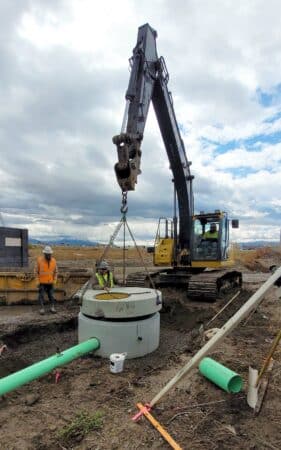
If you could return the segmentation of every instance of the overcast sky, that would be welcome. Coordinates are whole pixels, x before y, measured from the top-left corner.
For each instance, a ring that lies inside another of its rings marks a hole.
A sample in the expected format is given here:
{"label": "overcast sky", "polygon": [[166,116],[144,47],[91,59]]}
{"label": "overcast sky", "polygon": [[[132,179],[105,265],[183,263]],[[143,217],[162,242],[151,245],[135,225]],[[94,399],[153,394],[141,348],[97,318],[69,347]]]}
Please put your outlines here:
{"label": "overcast sky", "polygon": [[[194,176],[195,211],[221,209],[228,211],[230,218],[240,218],[240,229],[231,235],[236,240],[279,239],[281,220],[281,29],[280,25],[281,5],[280,0],[220,0],[141,0],[98,1],[88,0],[2,0],[0,4],[0,96],[0,126],[1,154],[0,179],[1,198],[0,207],[6,226],[27,227],[32,237],[63,235],[107,241],[120,217],[120,189],[115,179],[113,167],[118,158],[111,137],[120,132],[125,102],[124,98],[129,78],[129,58],[136,43],[138,27],[148,22],[158,33],[158,54],[164,56],[170,75],[169,88],[173,94],[175,110]],[[173,193],[168,161],[152,106],[151,107],[143,141],[142,173],[135,192],[130,192],[128,220],[139,243],[153,240],[158,216],[171,216]]]}

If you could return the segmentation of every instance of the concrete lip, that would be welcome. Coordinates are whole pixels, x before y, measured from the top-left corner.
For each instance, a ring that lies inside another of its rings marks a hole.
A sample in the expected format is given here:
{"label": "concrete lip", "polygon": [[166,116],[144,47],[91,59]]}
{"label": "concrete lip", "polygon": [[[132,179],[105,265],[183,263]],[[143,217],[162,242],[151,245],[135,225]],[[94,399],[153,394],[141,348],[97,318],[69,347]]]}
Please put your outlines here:
{"label": "concrete lip", "polygon": [[143,317],[150,315],[160,311],[162,304],[162,296],[160,291],[148,288],[136,287],[114,287],[108,293],[103,290],[96,290],[90,289],[86,291],[83,297],[83,302],[81,307],[81,311],[84,315],[96,318],[115,319],[125,318],[124,319]]}

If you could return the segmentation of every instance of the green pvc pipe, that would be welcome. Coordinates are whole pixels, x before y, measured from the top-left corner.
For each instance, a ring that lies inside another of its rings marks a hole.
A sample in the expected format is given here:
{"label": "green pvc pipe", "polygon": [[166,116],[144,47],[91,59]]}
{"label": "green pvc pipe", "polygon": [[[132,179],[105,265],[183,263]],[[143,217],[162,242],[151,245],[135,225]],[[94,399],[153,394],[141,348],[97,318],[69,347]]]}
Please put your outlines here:
{"label": "green pvc pipe", "polygon": [[209,357],[204,357],[201,361],[199,365],[199,372],[215,384],[220,387],[224,390],[230,393],[236,393],[240,392],[243,383],[242,378],[238,374]]}
{"label": "green pvc pipe", "polygon": [[0,379],[0,396],[5,394],[48,373],[49,372],[58,367],[66,364],[92,351],[97,350],[100,346],[100,341],[96,338],[92,338],[90,339],[59,353],[56,354],[48,358],[38,362],[19,371]]}

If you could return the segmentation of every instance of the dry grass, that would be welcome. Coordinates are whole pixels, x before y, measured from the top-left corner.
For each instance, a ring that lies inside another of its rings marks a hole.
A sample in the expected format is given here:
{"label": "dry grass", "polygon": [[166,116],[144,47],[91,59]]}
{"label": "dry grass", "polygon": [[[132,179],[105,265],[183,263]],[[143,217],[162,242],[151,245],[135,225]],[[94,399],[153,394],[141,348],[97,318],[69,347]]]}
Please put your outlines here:
{"label": "dry grass", "polygon": [[[281,257],[281,247],[264,247],[251,250],[241,250],[238,245],[234,245],[232,249],[232,257],[237,265],[241,265],[251,270],[263,271],[265,267],[261,265],[261,261],[274,260],[277,265],[280,265]],[[90,260],[95,261],[100,259],[104,251],[104,246],[96,247],[63,246],[62,246],[53,246],[54,255],[58,261],[81,261]],[[123,249],[121,248],[114,247],[109,249],[106,258],[109,262],[120,261],[123,259]],[[126,249],[126,261],[140,261],[137,249],[134,247],[130,247]],[[42,254],[43,246],[37,245],[30,245],[29,252],[30,260],[34,261],[36,257]],[[142,257],[147,264],[152,265],[152,254],[148,254],[146,248],[142,247],[139,247]]]}
{"label": "dry grass", "polygon": [[236,245],[233,252],[235,262],[242,265],[247,268],[251,270],[261,270],[260,263],[261,265],[261,260],[265,260],[269,259],[278,260],[281,258],[281,249],[277,247],[263,247],[255,249],[247,250],[242,250]]}
{"label": "dry grass", "polygon": [[[54,253],[55,258],[60,261],[71,260],[90,260],[88,259],[96,260],[100,259],[104,251],[104,247],[92,247],[56,246],[52,246]],[[122,259],[123,255],[123,248],[110,248],[107,254],[107,259],[112,260],[118,260]],[[32,245],[29,249],[29,254],[31,258],[35,258],[42,254],[43,246],[36,245]],[[126,249],[126,259],[139,259],[137,249],[133,247]],[[145,248],[141,247],[140,250],[142,257],[147,258],[147,252]]]}
{"label": "dry grass", "polygon": [[100,411],[91,414],[85,411],[81,411],[76,413],[75,417],[72,422],[64,427],[58,431],[57,436],[60,441],[67,444],[71,444],[73,440],[74,441],[80,441],[90,432],[94,430],[101,430],[103,423],[102,419],[103,415]]}

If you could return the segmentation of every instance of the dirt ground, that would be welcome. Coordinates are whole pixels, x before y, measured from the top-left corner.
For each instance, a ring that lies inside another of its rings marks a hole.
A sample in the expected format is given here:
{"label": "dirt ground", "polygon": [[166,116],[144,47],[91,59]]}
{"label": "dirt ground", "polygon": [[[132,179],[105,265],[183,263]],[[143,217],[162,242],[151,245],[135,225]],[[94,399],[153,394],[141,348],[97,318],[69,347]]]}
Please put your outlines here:
{"label": "dirt ground", "polygon": [[[167,449],[172,448],[144,417],[136,424],[130,419],[137,411],[136,402],[148,403],[204,343],[204,339],[200,331],[231,296],[212,303],[191,302],[182,291],[164,289],[163,294],[165,308],[161,315],[160,347],[154,352],[142,358],[125,361],[124,372],[113,375],[109,369],[109,361],[91,355],[79,359],[60,369],[60,380],[55,382],[55,373],[51,373],[0,398],[0,450],[27,449],[59,449],[104,450]],[[246,401],[248,365],[260,368],[280,327],[281,320],[280,289],[273,287],[268,293],[256,312],[242,322],[221,344],[211,356],[243,376],[244,386],[239,394],[229,394],[212,384],[195,370],[168,393],[153,409],[152,414],[166,429],[182,449],[281,449],[281,381],[280,344],[275,353],[275,360],[263,405],[259,414],[255,416]],[[58,305],[58,314],[39,317],[37,306],[0,307],[0,340],[9,348],[0,356],[0,377],[5,376],[77,343],[77,315],[79,308],[74,301]],[[244,285],[239,296],[209,327],[221,327],[270,275],[267,269],[271,263],[280,265],[281,260],[280,253],[273,254],[260,254],[246,260],[237,260],[237,267],[243,270]],[[122,273],[120,261],[122,257],[119,253],[114,262],[118,275]],[[90,415],[96,419],[88,430],[83,420]],[[132,270],[138,270],[137,261],[132,258],[129,265]],[[88,254],[78,263],[88,265],[91,258]],[[62,258],[62,264],[72,259]],[[76,253],[83,254],[83,249]]]}

